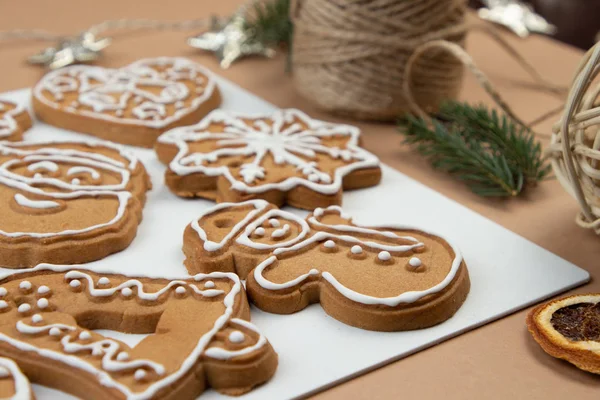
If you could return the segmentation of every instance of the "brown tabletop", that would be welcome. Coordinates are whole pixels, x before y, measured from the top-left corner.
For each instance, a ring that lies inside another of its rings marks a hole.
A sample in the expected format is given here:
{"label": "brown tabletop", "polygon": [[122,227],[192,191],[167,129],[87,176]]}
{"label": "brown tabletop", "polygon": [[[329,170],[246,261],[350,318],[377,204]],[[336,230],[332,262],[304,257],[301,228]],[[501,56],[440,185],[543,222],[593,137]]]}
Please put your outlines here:
{"label": "brown tabletop", "polygon": [[[369,398],[520,399],[524,398],[565,399],[599,398],[600,377],[580,371],[566,363],[547,356],[529,336],[524,321],[526,311],[522,311],[315,395],[318,399]],[[393,125],[377,124],[357,124],[364,130],[365,146],[389,165],[564,258],[589,271],[593,278],[600,272],[600,238],[576,226],[573,220],[578,208],[575,200],[569,197],[556,180],[547,181],[521,198],[504,201],[490,201],[471,194],[463,185],[432,169],[420,157],[402,145]],[[106,19],[125,18],[143,18],[177,20],[207,16],[212,13],[227,14],[234,10],[240,0],[171,0],[165,3],[142,0],[107,0],[96,3],[74,0],[32,0],[17,2],[0,1],[0,30],[19,28],[39,28],[67,34],[79,31]],[[142,57],[163,56],[187,56],[204,64],[223,76],[280,107],[297,107],[319,118],[336,120],[318,111],[295,93],[291,77],[284,72],[284,56],[280,53],[275,60],[247,59],[236,64],[228,71],[220,70],[213,56],[195,51],[186,46],[184,38],[193,32],[145,32],[118,34],[98,65],[119,67]],[[561,100],[524,87],[531,80],[493,41],[479,33],[472,33],[468,40],[468,49],[478,64],[491,78],[507,101],[524,120],[530,121],[561,104]],[[506,33],[505,37],[549,80],[567,85],[582,54],[580,51],[538,36],[522,40]],[[42,69],[26,65],[24,59],[42,48],[43,44],[31,42],[0,43],[0,92],[32,86],[43,73]],[[491,100],[470,75],[465,82],[462,94],[464,100],[491,104]],[[600,283],[595,281],[572,292],[600,292]],[[537,127],[538,131],[548,133],[553,119]]]}

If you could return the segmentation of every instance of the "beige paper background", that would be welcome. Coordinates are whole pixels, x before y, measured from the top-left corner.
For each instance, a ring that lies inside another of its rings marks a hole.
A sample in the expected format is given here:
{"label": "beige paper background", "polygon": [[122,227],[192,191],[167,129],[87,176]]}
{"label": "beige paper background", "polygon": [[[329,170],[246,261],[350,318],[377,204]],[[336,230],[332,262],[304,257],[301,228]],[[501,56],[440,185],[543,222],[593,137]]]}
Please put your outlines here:
{"label": "beige paper background", "polygon": [[[362,398],[367,399],[410,398],[479,399],[565,399],[597,399],[600,392],[600,378],[578,370],[569,364],[549,357],[535,344],[527,332],[524,321],[526,311],[522,311],[316,395],[318,399]],[[573,221],[578,208],[576,202],[565,193],[556,180],[545,182],[522,198],[505,201],[484,200],[473,195],[461,184],[431,169],[422,159],[400,144],[401,139],[391,124],[357,124],[364,130],[365,146],[393,167],[589,271],[593,277],[600,272],[600,238],[576,226]],[[107,0],[100,2],[73,0],[38,0],[16,1],[0,0],[0,31],[15,28],[39,28],[67,34],[79,31],[106,19],[123,18],[146,18],[176,20],[231,13],[240,0],[171,0],[167,2],[140,0]],[[219,70],[213,55],[201,53],[186,46],[184,38],[193,32],[135,32],[117,35],[99,65],[117,67],[143,57],[162,56],[187,56],[206,65],[223,76],[280,107],[297,107],[319,118],[337,120],[319,112],[295,93],[291,77],[284,73],[285,58],[281,53],[275,60],[245,59],[226,71]],[[561,100],[518,86],[524,82],[531,82],[515,63],[492,41],[480,33],[472,33],[467,42],[468,49],[478,64],[491,78],[507,101],[524,120],[530,121],[559,105]],[[505,37],[549,80],[568,85],[582,52],[538,36],[522,40],[507,33]],[[43,73],[43,69],[26,65],[25,58],[41,49],[45,44],[30,42],[0,43],[0,92],[32,86]],[[463,86],[462,100],[492,104],[489,98],[470,75]],[[595,280],[574,292],[600,292],[600,284]],[[552,120],[537,127],[538,131],[549,132]]]}

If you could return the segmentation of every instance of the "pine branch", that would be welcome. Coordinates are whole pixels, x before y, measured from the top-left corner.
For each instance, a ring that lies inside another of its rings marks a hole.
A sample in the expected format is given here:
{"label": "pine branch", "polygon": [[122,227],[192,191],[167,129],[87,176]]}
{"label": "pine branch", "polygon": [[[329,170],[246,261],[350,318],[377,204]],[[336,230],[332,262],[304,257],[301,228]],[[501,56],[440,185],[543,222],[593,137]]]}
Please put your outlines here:
{"label": "pine branch", "polygon": [[452,102],[442,106],[439,117],[430,125],[425,120],[412,117],[407,118],[401,131],[405,137],[405,143],[414,145],[418,152],[428,158],[434,168],[446,171],[466,183],[473,192],[479,195],[489,197],[501,197],[516,196],[528,185],[533,185],[548,175],[550,167],[543,162],[541,146],[534,138],[531,132],[518,126],[505,116],[500,116],[494,111],[490,112],[484,106],[472,107],[467,104]]}
{"label": "pine branch", "polygon": [[533,133],[524,127],[515,123],[506,115],[500,115],[494,110],[489,110],[483,105],[472,107],[465,103],[453,102],[448,102],[441,107],[439,119],[452,121],[454,130],[458,132],[464,137],[469,137],[487,143],[492,151],[499,154],[504,154],[513,169],[521,169],[524,173],[527,184],[535,184],[546,177],[551,169],[550,165],[544,165],[543,154],[540,143],[535,141]]}
{"label": "pine branch", "polygon": [[252,7],[252,16],[249,18],[248,27],[254,39],[268,46],[290,45],[293,29],[293,25],[289,17],[290,0],[269,0],[265,1],[257,0]]}

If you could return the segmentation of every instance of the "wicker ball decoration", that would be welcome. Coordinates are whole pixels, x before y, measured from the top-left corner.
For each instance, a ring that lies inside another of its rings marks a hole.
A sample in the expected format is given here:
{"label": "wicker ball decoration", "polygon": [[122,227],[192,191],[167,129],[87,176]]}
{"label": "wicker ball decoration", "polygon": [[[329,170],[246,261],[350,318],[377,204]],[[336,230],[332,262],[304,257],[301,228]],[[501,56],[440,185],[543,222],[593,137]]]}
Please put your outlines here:
{"label": "wicker ball decoration", "polygon": [[594,81],[600,72],[600,43],[589,50],[582,60],[578,68],[568,96],[564,112],[561,119],[554,127],[550,146],[551,162],[555,174],[565,189],[576,198],[580,205],[581,209],[576,218],[576,223],[585,228],[592,229],[600,235],[600,83]]}

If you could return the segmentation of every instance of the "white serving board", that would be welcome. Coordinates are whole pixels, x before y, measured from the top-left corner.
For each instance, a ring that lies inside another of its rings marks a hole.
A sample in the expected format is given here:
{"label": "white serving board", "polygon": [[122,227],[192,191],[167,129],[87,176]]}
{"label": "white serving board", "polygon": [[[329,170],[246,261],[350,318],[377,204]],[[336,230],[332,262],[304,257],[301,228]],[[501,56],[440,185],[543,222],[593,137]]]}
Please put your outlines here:
{"label": "white serving board", "polygon": [[[590,275],[583,270],[389,167],[383,166],[383,180],[377,187],[345,193],[343,208],[359,222],[372,224],[403,223],[429,228],[449,237],[461,247],[467,264],[472,284],[471,291],[465,303],[452,319],[432,328],[408,332],[384,333],[367,331],[345,325],[326,315],[318,304],[296,314],[284,316],[265,313],[253,308],[252,320],[268,338],[279,355],[280,364],[274,379],[239,399],[284,399],[304,396],[411,354],[588,281]],[[156,276],[180,276],[187,272],[183,266],[182,235],[185,226],[213,203],[205,200],[183,200],[171,194],[163,183],[164,166],[160,164],[151,150],[131,148],[143,161],[152,177],[154,187],[149,196],[137,237],[127,250],[85,266],[132,275],[141,274]],[[274,106],[223,79],[219,79],[225,109],[248,112],[262,112],[274,110]],[[25,139],[78,139],[80,135],[37,122]],[[38,400],[72,398],[61,392],[34,385]],[[22,90],[4,94],[3,98],[29,105],[30,90]],[[201,396],[203,400],[227,398],[209,390]],[[115,337],[131,342],[137,339],[117,333]],[[305,216],[306,212],[288,208],[299,215]]]}

